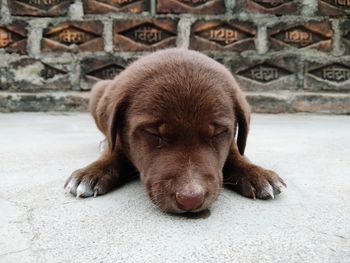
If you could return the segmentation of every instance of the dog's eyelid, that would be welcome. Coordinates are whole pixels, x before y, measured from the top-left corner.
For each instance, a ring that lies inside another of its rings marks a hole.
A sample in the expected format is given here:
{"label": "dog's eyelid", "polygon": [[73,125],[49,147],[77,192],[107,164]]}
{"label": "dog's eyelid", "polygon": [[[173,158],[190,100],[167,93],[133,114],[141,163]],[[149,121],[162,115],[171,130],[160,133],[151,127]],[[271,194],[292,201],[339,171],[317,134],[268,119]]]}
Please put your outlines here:
{"label": "dog's eyelid", "polygon": [[229,132],[229,128],[225,125],[220,124],[216,123],[213,123],[214,129],[213,136],[215,137],[220,135],[225,134]]}
{"label": "dog's eyelid", "polygon": [[216,130],[213,136],[216,137],[221,136],[219,135],[223,135],[227,133],[228,133],[229,129],[226,127],[224,127],[221,129]]}
{"label": "dog's eyelid", "polygon": [[145,123],[138,126],[138,129],[148,133],[156,136],[160,136],[161,133],[160,128],[162,127],[163,123],[162,121],[156,121],[158,122],[149,123]]}
{"label": "dog's eyelid", "polygon": [[164,143],[168,143],[168,141],[163,135],[159,133],[158,129],[142,129],[142,131],[150,136],[154,137],[154,138],[158,139],[158,143],[159,145],[163,145]]}
{"label": "dog's eyelid", "polygon": [[143,131],[148,134],[156,137],[160,137],[162,136],[158,133],[157,129],[143,128],[142,127],[142,131]]}

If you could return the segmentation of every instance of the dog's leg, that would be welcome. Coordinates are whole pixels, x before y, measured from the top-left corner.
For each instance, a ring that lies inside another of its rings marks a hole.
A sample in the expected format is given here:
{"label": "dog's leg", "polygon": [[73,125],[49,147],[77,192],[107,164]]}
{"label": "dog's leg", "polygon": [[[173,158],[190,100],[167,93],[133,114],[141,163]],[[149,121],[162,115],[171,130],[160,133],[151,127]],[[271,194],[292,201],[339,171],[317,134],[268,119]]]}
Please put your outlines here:
{"label": "dog's leg", "polygon": [[235,143],[231,147],[230,153],[226,162],[223,170],[224,178],[224,185],[238,192],[244,196],[251,198],[268,199],[274,198],[274,196],[282,192],[286,185],[284,181],[274,172],[270,170],[265,169],[256,165],[252,163],[244,156],[240,155],[240,154]]}
{"label": "dog's leg", "polygon": [[107,146],[102,155],[98,160],[83,168],[75,171],[67,180],[64,186],[67,191],[78,197],[87,197],[105,194],[120,184],[133,174],[134,174],[134,170],[131,164],[120,150],[115,149],[112,154],[110,150]]}
{"label": "dog's leg", "polygon": [[[110,140],[110,143],[105,145],[101,157],[96,161],[87,166],[72,173],[72,174],[65,183],[65,189],[72,194],[78,197],[87,197],[101,195],[107,193],[121,183],[133,177],[136,173],[135,169],[131,163],[124,154],[120,142]],[[109,127],[110,120],[112,117],[115,125],[117,125],[116,115],[111,115],[116,108],[109,108],[110,104],[114,106],[108,93],[110,89],[115,88],[115,80],[107,80],[97,82],[92,89],[89,106],[90,111],[95,120],[97,126],[106,137],[107,140],[110,135],[110,131],[115,126]],[[116,102],[121,101],[119,97],[114,98]],[[116,130],[113,134],[116,136]],[[113,147],[111,146],[113,142]]]}

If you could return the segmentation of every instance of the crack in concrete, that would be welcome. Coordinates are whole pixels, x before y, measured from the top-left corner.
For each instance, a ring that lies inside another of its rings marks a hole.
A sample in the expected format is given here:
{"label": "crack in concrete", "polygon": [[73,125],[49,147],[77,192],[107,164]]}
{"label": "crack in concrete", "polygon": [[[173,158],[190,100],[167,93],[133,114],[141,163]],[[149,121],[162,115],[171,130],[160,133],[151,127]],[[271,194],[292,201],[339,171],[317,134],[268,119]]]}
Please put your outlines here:
{"label": "crack in concrete", "polygon": [[28,208],[28,206],[20,202],[15,200],[12,200],[8,197],[3,196],[5,195],[0,195],[0,198],[10,203],[19,208],[23,211],[23,220],[17,222],[19,222],[23,224],[27,223],[31,232],[31,236],[32,236],[29,240],[30,245],[27,248],[10,252],[5,253],[0,255],[1,256],[6,256],[6,255],[19,253],[30,249],[30,250],[35,258],[35,262],[38,262],[39,256],[36,252],[36,251],[33,247],[34,242],[39,239],[40,234],[38,232],[33,221],[34,221],[33,210],[34,212],[35,208]]}
{"label": "crack in concrete", "polygon": [[278,226],[274,224],[273,227],[283,230],[290,229],[288,230],[292,229],[292,227],[304,228],[314,233],[319,234],[325,235],[327,236],[336,237],[341,239],[348,240],[349,238],[345,236],[336,234],[332,234],[325,232],[317,230],[314,229],[308,226],[302,225],[288,225],[288,227],[284,227]]}
{"label": "crack in concrete", "polygon": [[332,234],[325,232],[316,230],[310,227],[302,225],[297,225],[297,227],[302,227],[307,229],[312,232],[319,234],[335,237],[342,238],[340,239],[348,240],[348,237],[347,237],[340,235],[336,234]]}
{"label": "crack in concrete", "polygon": [[32,238],[30,240],[30,249],[33,254],[33,255],[35,258],[35,262],[39,262],[39,259],[40,257],[36,250],[33,248],[34,242],[38,240],[40,236],[40,235],[35,226],[34,221],[33,210],[34,212],[35,208],[29,208],[28,210],[26,206],[27,212],[26,210],[27,221],[31,229],[32,234]]}
{"label": "crack in concrete", "polygon": [[7,252],[2,254],[0,254],[0,257],[2,257],[15,254],[23,252],[30,249],[30,247],[27,247],[27,248],[19,250]]}

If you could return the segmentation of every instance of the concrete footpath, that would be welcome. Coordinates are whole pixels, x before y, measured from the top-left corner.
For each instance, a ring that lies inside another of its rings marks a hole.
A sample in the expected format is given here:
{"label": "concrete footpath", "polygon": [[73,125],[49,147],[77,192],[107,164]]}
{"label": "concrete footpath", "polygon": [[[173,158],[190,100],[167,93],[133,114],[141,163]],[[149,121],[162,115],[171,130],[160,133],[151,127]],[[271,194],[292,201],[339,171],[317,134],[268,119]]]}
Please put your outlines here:
{"label": "concrete footpath", "polygon": [[65,193],[62,185],[71,172],[88,164],[98,157],[98,143],[102,138],[89,114],[75,113],[18,113],[14,114],[0,114],[0,263],[41,262],[45,263],[66,262],[213,262],[217,263],[226,262],[350,262],[350,116],[270,115],[254,115],[248,142],[247,154],[252,161],[278,172],[289,186],[285,192],[273,200],[266,201],[246,199],[229,190],[224,190],[209,212],[191,217],[167,215],[153,207],[139,181],[134,181],[111,193],[97,198],[77,199]]}

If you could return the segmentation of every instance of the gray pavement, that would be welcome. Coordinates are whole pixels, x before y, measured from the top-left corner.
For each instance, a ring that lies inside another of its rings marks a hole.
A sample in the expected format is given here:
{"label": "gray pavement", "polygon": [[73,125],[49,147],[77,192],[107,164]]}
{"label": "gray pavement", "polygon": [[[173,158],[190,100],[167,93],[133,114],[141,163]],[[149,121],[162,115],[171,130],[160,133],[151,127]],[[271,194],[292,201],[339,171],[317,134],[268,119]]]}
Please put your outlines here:
{"label": "gray pavement", "polygon": [[249,200],[229,190],[224,190],[209,212],[191,218],[164,214],[152,206],[139,181],[134,181],[107,195],[89,199],[77,199],[64,192],[63,183],[73,170],[80,168],[98,157],[98,143],[102,138],[88,114],[18,113],[0,115],[0,263],[17,262],[214,262],[350,262],[350,116],[270,115],[253,115],[251,132],[248,142],[247,154],[252,161],[277,171],[288,184],[287,191],[271,201]]}

